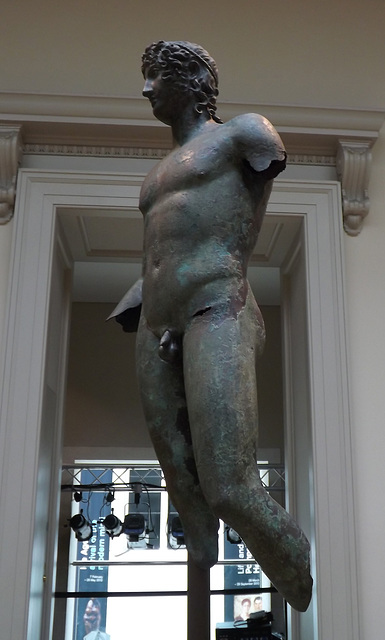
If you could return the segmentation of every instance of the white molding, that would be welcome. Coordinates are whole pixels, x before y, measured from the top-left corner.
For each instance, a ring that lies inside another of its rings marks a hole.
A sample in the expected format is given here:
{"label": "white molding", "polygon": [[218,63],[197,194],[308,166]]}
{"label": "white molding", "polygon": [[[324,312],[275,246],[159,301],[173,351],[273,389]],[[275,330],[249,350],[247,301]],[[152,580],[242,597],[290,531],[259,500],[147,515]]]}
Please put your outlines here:
{"label": "white molding", "polygon": [[[117,146],[95,145],[67,144],[27,143],[23,145],[23,155],[30,155],[91,157],[114,158],[147,158],[159,160],[163,158],[169,153],[170,149],[166,148],[157,148],[134,146]],[[334,155],[330,155],[302,154],[296,153],[288,155],[288,164],[293,164],[317,166],[335,166],[336,160]]]}
{"label": "white molding", "polygon": [[27,155],[44,155],[67,156],[90,157],[117,158],[139,158],[162,159],[169,153],[170,149],[133,146],[89,145],[71,144],[26,143],[23,147],[23,153]]}
{"label": "white molding", "polygon": [[[123,210],[137,203],[139,192],[138,175],[31,171],[21,170],[15,223],[9,300],[4,339],[6,346],[3,360],[0,364],[1,395],[0,424],[0,458],[2,473],[0,487],[0,510],[5,515],[0,522],[0,548],[8,550],[0,556],[0,573],[2,640],[26,638],[26,628],[33,535],[30,528],[33,522],[37,488],[38,458],[50,281],[56,214],[58,208],[86,207]],[[310,360],[314,483],[314,522],[316,543],[318,628],[318,640],[358,640],[358,609],[350,435],[345,338],[345,315],[343,295],[343,264],[339,188],[338,184],[297,181],[276,181],[269,205],[269,212],[304,217],[307,237]]]}
{"label": "white molding", "polygon": [[[310,489],[314,492],[314,503],[309,507],[314,510],[314,529],[310,533],[315,541],[315,586],[318,627],[311,640],[328,640],[332,638],[359,640],[359,609],[353,485],[351,430],[349,406],[348,365],[346,342],[346,325],[344,291],[344,263],[340,189],[339,183],[297,183],[298,192],[290,194],[284,182],[275,184],[272,201],[288,208],[293,203],[293,214],[303,215],[303,238],[299,238],[285,267],[289,274],[302,244],[305,251],[306,290],[303,295],[307,301],[307,335],[304,339],[308,346],[310,436],[313,452]],[[289,420],[291,413],[290,405],[294,400],[287,397]],[[294,611],[294,623],[299,624]],[[297,502],[294,495],[294,510]],[[290,370],[293,376],[298,372]]]}
{"label": "white molding", "polygon": [[[27,637],[27,622],[32,555],[33,527],[37,488],[37,471],[43,387],[43,378],[48,315],[47,310],[50,285],[50,270],[54,221],[42,198],[31,197],[34,190],[32,182],[21,179],[14,229],[9,294],[4,339],[5,346],[1,377],[2,383],[0,409],[0,466],[1,470],[0,497],[1,510],[11,518],[0,522],[0,533],[1,547],[8,550],[0,556],[0,580],[2,614],[2,633],[7,640]],[[24,603],[16,616],[17,603]],[[28,313],[29,320],[26,324],[23,313]],[[15,523],[15,527],[9,527],[8,521]],[[28,209],[37,205],[37,210]]]}
{"label": "white molding", "polygon": [[123,176],[62,173],[21,170],[19,176],[19,192],[16,209],[11,257],[10,282],[3,340],[4,345],[0,365],[0,508],[5,517],[0,520],[0,548],[8,550],[0,555],[0,612],[2,640],[26,639],[30,592],[33,533],[38,478],[39,452],[44,385],[46,344],[49,309],[51,274],[54,247],[57,206],[75,203],[95,208],[108,206],[119,210],[137,203],[139,193],[138,176]]}
{"label": "white molding", "polygon": [[21,162],[22,149],[21,146],[21,126],[0,125],[0,224],[5,224],[12,218],[16,192],[16,181],[18,168]]}
{"label": "white molding", "polygon": [[329,166],[334,167],[336,164],[336,160],[334,155],[311,154],[301,153],[289,153],[288,156],[287,161],[289,165],[292,164],[312,166]]}
{"label": "white molding", "polygon": [[[68,122],[81,121],[90,123],[94,121],[101,124],[112,123],[146,122],[156,127],[165,127],[153,119],[148,100],[142,97],[30,93],[20,92],[0,92],[0,119],[19,116],[19,123],[25,119]],[[307,130],[324,131],[344,130],[355,131],[355,135],[362,135],[364,131],[378,132],[384,120],[385,112],[384,108],[372,109],[360,109],[284,104],[271,104],[260,102],[237,103],[233,102],[222,102],[219,96],[218,109],[225,120],[240,113],[255,112],[263,114],[277,125],[289,130],[299,127]]]}

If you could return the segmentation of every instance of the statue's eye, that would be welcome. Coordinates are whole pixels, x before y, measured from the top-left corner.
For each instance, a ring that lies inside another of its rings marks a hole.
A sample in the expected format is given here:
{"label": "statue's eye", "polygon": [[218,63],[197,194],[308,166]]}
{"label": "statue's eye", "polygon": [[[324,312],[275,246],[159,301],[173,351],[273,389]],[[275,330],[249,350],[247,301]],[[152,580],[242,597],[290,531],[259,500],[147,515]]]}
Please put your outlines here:
{"label": "statue's eye", "polygon": [[146,75],[146,77],[151,80],[155,79],[158,75],[159,74],[159,70],[155,67],[151,67],[147,70]]}

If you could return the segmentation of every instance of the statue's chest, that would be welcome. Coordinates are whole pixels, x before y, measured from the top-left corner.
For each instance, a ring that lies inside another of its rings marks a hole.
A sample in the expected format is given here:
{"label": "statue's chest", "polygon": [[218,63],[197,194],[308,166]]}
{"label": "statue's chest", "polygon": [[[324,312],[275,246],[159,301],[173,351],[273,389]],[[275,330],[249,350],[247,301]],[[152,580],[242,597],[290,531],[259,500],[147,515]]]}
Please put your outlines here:
{"label": "statue's chest", "polygon": [[155,167],[146,178],[143,184],[140,201],[140,207],[143,213],[147,212],[162,199],[170,195],[189,191],[209,183],[219,176],[224,174],[231,159],[231,155],[227,150],[225,144],[218,142],[209,144],[198,144],[186,145],[172,152]]}

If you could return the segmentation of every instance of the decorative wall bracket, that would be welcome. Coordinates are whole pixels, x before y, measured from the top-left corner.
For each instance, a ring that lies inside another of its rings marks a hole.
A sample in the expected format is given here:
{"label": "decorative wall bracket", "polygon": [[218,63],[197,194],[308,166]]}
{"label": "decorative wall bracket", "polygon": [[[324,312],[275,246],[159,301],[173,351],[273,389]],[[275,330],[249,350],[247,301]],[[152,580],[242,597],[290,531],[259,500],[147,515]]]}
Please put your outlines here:
{"label": "decorative wall bracket", "polygon": [[339,139],[336,160],[336,166],[338,178],[341,182],[342,192],[342,201],[344,225],[346,233],[352,236],[357,236],[361,231],[364,219],[369,211],[369,204],[368,187],[372,155],[371,148],[373,144],[373,140],[368,139],[364,140],[344,139]]}
{"label": "decorative wall bracket", "polygon": [[21,160],[22,151],[21,132],[21,126],[13,126],[1,125],[0,128],[0,224],[6,224],[13,216],[16,188],[17,173]]}

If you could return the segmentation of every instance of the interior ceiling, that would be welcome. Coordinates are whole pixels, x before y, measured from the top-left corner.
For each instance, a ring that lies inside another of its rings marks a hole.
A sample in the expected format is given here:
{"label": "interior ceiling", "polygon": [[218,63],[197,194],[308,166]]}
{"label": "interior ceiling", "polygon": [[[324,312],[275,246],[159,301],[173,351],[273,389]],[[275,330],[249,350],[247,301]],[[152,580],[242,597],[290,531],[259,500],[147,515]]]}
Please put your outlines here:
{"label": "interior ceiling", "polygon": [[[73,301],[78,302],[98,302],[117,303],[140,275],[143,235],[142,217],[139,210],[135,208],[122,210],[94,209],[64,209],[60,211],[60,220],[66,240],[74,261]],[[280,268],[300,228],[301,220],[299,216],[266,215],[257,244],[250,261],[248,276],[258,302],[262,305],[280,304]]]}

